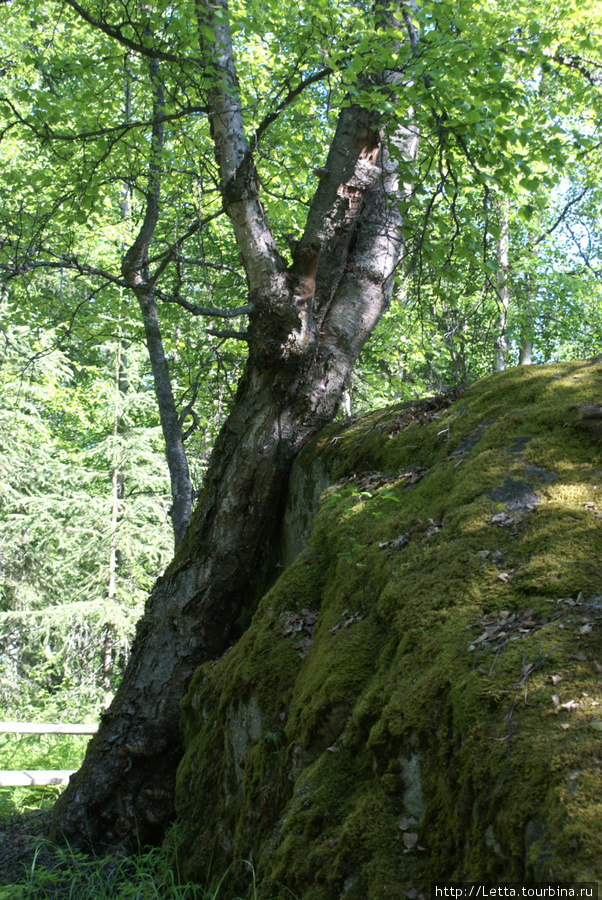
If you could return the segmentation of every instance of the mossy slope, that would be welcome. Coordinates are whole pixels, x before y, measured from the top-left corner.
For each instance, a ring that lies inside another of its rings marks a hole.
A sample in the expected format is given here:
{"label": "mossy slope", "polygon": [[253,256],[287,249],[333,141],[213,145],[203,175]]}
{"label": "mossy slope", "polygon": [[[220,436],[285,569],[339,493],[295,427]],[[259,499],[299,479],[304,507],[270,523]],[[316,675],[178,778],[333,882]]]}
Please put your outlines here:
{"label": "mossy slope", "polygon": [[426,894],[434,880],[509,881],[602,881],[602,531],[601,444],[578,426],[580,406],[602,402],[602,360],[568,365],[514,369],[476,384],[450,407],[437,401],[411,411],[394,408],[324,431],[296,464],[308,469],[317,456],[337,458],[339,483],[324,494],[307,548],[262,600],[249,631],[222,659],[199,669],[182,707],[187,752],[178,775],[178,824],[173,839],[187,878],[203,879],[233,863],[231,883],[220,896],[235,896],[239,860],[252,860],[265,896],[311,900],[403,898],[411,887]]}

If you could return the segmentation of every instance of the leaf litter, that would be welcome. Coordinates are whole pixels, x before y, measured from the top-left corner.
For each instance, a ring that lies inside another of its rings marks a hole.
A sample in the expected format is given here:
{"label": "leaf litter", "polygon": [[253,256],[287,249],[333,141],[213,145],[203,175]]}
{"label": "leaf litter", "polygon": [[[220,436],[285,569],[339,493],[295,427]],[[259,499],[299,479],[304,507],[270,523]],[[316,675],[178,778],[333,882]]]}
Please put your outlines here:
{"label": "leaf litter", "polygon": [[299,658],[302,659],[308,654],[312,646],[315,632],[315,627],[319,614],[318,610],[312,611],[304,607],[300,612],[284,611],[280,614],[280,619],[282,623],[282,634],[286,636],[290,636],[294,637],[299,634],[300,638],[292,647],[299,651]]}

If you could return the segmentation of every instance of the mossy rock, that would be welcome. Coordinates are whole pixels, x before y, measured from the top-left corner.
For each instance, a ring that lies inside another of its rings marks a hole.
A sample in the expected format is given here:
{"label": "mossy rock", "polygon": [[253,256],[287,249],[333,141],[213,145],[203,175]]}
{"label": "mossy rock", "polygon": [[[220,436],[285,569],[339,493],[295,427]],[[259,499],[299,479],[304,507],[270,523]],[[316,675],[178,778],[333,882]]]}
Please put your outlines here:
{"label": "mossy rock", "polygon": [[427,895],[432,881],[602,881],[602,445],[598,434],[581,426],[580,408],[602,403],[602,359],[563,365],[515,369],[480,381],[451,404],[444,399],[377,412],[359,420],[327,428],[295,463],[306,472],[296,483],[310,485],[314,462],[338,483],[324,492],[307,546],[261,602],[248,631],[224,657],[198,670],[181,709],[187,751],[178,774],[176,828],[171,838],[183,876],[209,883],[229,869],[219,897],[239,897],[248,881],[247,860],[253,864],[262,897],[312,900],[404,898],[410,889]]}

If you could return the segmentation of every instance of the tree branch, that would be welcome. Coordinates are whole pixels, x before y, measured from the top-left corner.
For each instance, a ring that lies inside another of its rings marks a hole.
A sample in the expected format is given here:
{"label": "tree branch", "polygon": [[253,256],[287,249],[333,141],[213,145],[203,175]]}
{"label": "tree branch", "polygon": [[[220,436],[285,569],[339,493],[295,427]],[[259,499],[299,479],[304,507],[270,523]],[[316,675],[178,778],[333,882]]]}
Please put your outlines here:
{"label": "tree branch", "polygon": [[[6,272],[6,280],[11,280],[16,277],[23,276],[37,269],[55,269],[62,270],[66,269],[77,271],[81,275],[95,276],[122,288],[129,288],[127,282],[102,269],[79,261],[76,257],[60,256],[55,260],[25,260],[22,264],[16,265],[11,269],[7,264],[1,264],[0,269]],[[51,251],[43,251],[49,253]]]}
{"label": "tree branch", "polygon": [[253,135],[251,146],[255,149],[265,131],[278,117],[283,111],[287,107],[309,86],[322,80],[332,74],[333,70],[328,66],[302,80],[294,89],[290,89],[285,97],[272,112],[265,116]]}
{"label": "tree branch", "polygon": [[549,228],[541,233],[538,237],[533,239],[528,246],[531,250],[544,240],[548,236],[552,234],[565,218],[571,208],[579,202],[585,196],[589,189],[587,186],[575,197],[567,202],[555,221]]}
{"label": "tree branch", "polygon": [[171,262],[179,257],[180,249],[185,242],[207,224],[224,213],[223,207],[218,210],[218,211],[194,222],[184,233],[178,241],[164,254],[154,257],[149,263],[161,260],[160,265],[150,281],[154,287],[169,264]]}
{"label": "tree branch", "polygon": [[180,427],[182,427],[186,419],[189,415],[192,417],[193,421],[192,425],[184,432],[182,434],[182,442],[185,442],[199,426],[199,418],[194,408],[198,393],[199,381],[197,378],[192,388],[192,396],[190,401],[181,411],[179,418]]}
{"label": "tree branch", "polygon": [[[414,162],[419,137],[414,126],[400,130],[395,140],[395,162],[383,144],[380,113],[375,109],[370,110],[355,105],[344,108],[341,112],[325,165],[316,172],[320,180],[311,205],[304,234],[295,253],[295,259],[309,247],[315,245],[320,246],[320,260],[316,277],[314,302],[318,324],[327,313],[341,280],[347,271],[349,254],[364,225],[363,221],[365,198],[378,183],[388,184],[393,192],[390,198],[393,203],[396,199],[397,181],[391,178],[401,158]],[[376,77],[367,72],[362,78],[367,89],[385,89],[391,100],[395,93],[403,89],[402,75],[393,71]],[[399,22],[391,7],[378,13],[379,19],[391,19],[399,28]],[[414,8],[410,0],[402,0],[394,7],[404,13],[408,4]],[[408,17],[406,28],[413,47],[413,25]]]}
{"label": "tree branch", "polygon": [[[0,102],[4,103],[9,106],[18,122],[26,127],[38,138],[43,141],[79,142],[116,133],[119,139],[131,130],[141,128],[154,127],[155,122],[142,120],[131,122],[126,122],[94,131],[71,134],[55,132],[44,122],[44,131],[38,130],[33,123],[25,119],[19,112],[12,101],[8,97],[0,96]],[[164,115],[162,119],[164,123],[178,120],[192,114],[207,113],[207,107],[191,106],[176,113]]]}
{"label": "tree branch", "polygon": [[233,275],[240,280],[244,282],[246,277],[237,269],[224,263],[215,263],[209,262],[203,259],[193,259],[182,256],[178,258],[180,262],[186,265],[195,266],[214,270],[220,272],[227,272]]}
{"label": "tree branch", "polygon": [[164,113],[165,101],[163,87],[159,74],[159,65],[157,59],[150,59],[149,70],[153,96],[153,123],[151,135],[151,157],[149,165],[149,172],[145,214],[137,237],[124,256],[122,263],[122,272],[130,287],[134,288],[144,280],[150,283],[150,275],[148,271],[148,248],[153,237],[158,222],[162,167],[162,156],[164,140]]}
{"label": "tree branch", "polygon": [[250,335],[246,332],[240,332],[232,330],[222,330],[206,329],[206,333],[216,337],[227,338],[248,342],[250,339]]}
{"label": "tree branch", "polygon": [[248,315],[254,308],[254,304],[252,303],[230,310],[226,310],[212,307],[201,307],[193,304],[178,295],[170,295],[157,289],[154,293],[164,302],[177,304],[186,310],[194,316],[214,317],[223,318],[235,318],[242,315]]}
{"label": "tree branch", "polygon": [[132,40],[124,36],[119,29],[114,27],[103,21],[92,16],[75,0],[64,0],[86,23],[117,41],[123,46],[136,53],[152,60],[158,60],[175,63],[181,65],[181,58],[173,54],[158,50],[154,45],[147,47]]}
{"label": "tree branch", "polygon": [[[201,48],[206,69],[213,72],[207,92],[210,128],[219,168],[220,185],[224,209],[231,220],[249,285],[251,295],[277,297],[287,293],[284,272],[287,265],[279,253],[258,194],[259,184],[252,155],[245,135],[237,75],[234,66],[232,45],[226,0],[197,0],[197,13]],[[214,39],[208,42],[205,36],[209,28]]]}
{"label": "tree branch", "polygon": [[554,54],[548,57],[563,66],[579,72],[592,86],[598,86],[602,84],[602,71],[594,73],[589,70],[586,66],[590,66],[593,68],[602,70],[602,65],[592,60],[575,55],[568,55]]}
{"label": "tree branch", "polygon": [[602,281],[602,276],[600,272],[593,267],[587,255],[582,248],[579,240],[569,225],[567,225],[567,229],[576,248],[579,255],[583,261],[585,267],[591,271],[597,281]]}

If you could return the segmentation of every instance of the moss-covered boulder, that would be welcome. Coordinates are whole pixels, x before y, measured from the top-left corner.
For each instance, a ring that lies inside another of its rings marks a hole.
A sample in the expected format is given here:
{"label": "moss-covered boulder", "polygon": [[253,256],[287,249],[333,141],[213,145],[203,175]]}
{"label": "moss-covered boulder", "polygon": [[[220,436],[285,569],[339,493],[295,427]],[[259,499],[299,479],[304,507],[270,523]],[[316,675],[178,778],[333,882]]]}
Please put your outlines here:
{"label": "moss-covered boulder", "polygon": [[296,462],[304,474],[294,478],[313,495],[312,465],[334,475],[314,518],[308,545],[262,600],[247,633],[224,657],[198,670],[181,710],[187,750],[178,775],[178,822],[172,838],[184,876],[203,880],[231,872],[220,897],[243,892],[246,860],[252,862],[264,896],[311,900],[404,898],[408,890],[426,894],[432,881],[602,881],[602,448],[597,426],[602,398],[602,359],[551,367],[515,369],[479,382],[453,402],[443,399],[381,411],[323,432]]}

